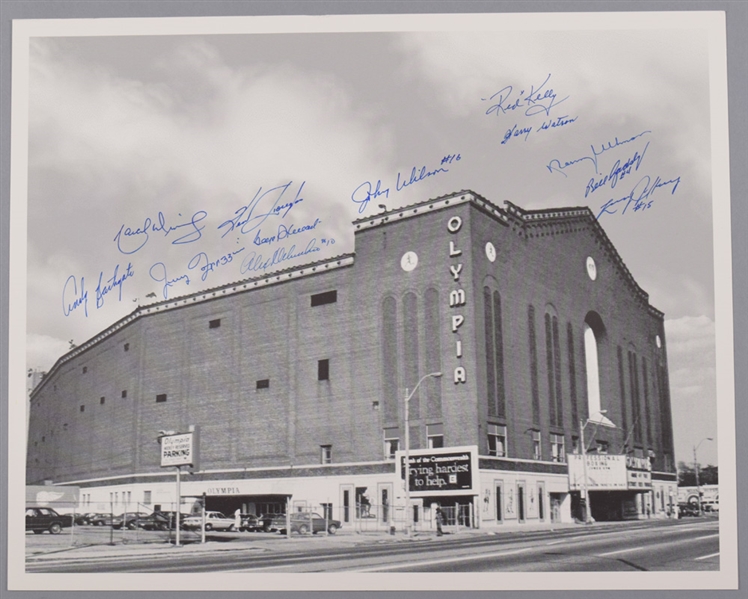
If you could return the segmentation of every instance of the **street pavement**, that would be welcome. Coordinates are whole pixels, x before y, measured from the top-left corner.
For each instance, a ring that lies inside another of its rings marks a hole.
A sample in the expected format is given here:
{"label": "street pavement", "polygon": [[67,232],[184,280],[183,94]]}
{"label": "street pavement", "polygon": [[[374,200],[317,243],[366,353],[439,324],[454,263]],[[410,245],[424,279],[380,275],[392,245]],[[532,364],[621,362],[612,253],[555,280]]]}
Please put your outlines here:
{"label": "street pavement", "polygon": [[[185,534],[181,546],[175,546],[173,541],[127,542],[120,532],[113,544],[108,544],[101,536],[99,542],[86,542],[86,536],[81,534],[75,545],[61,546],[62,536],[53,538],[27,535],[26,552],[26,565],[59,562],[98,561],[150,556],[159,557],[195,556],[206,553],[259,552],[326,550],[340,548],[362,546],[413,543],[427,541],[438,543],[441,539],[432,532],[418,532],[409,537],[401,530],[392,535],[385,532],[359,532],[343,528],[334,535],[321,534],[304,536],[293,533],[289,539],[283,535],[268,533],[210,533],[204,545],[195,534]],[[571,523],[553,525],[529,525],[525,527],[502,530],[478,530],[462,528],[452,530],[442,539],[495,538],[517,539],[529,533],[549,533],[565,531],[589,531],[620,528],[624,529],[642,525],[642,522],[615,522],[586,525]],[[54,541],[58,543],[40,546],[39,541]]]}

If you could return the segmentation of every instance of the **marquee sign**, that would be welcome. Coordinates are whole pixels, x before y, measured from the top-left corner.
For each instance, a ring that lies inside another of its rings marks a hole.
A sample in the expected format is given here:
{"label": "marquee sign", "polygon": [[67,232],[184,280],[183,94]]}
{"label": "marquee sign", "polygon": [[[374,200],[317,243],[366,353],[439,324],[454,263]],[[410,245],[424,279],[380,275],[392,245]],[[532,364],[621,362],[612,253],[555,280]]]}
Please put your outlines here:
{"label": "marquee sign", "polygon": [[[456,494],[478,494],[478,467],[477,446],[466,446],[435,449],[422,449],[410,451],[410,493],[414,496]],[[404,482],[405,476],[405,451],[397,451],[396,458],[397,477]]]}
{"label": "marquee sign", "polygon": [[647,490],[652,488],[650,461],[644,458],[634,458],[624,455],[596,454],[588,454],[584,456],[577,454],[569,454],[567,458],[569,467],[569,486],[571,491],[581,490],[584,486],[584,465],[583,458],[587,457],[587,488],[594,491],[599,490]]}

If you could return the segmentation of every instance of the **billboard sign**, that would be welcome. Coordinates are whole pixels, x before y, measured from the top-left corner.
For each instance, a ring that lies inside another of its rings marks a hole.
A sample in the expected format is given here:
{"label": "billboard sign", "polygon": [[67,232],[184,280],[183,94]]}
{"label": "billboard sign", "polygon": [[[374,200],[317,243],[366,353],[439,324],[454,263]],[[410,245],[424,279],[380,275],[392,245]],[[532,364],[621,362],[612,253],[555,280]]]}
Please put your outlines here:
{"label": "billboard sign", "polygon": [[[410,493],[414,496],[458,494],[478,494],[478,469],[477,446],[466,446],[435,449],[425,449],[413,450],[409,452],[410,468]],[[397,451],[397,477],[404,481],[405,477],[405,451]]]}
{"label": "billboard sign", "polygon": [[192,465],[196,462],[196,449],[194,444],[195,436],[193,432],[189,432],[170,435],[161,437],[161,467],[187,466]]}

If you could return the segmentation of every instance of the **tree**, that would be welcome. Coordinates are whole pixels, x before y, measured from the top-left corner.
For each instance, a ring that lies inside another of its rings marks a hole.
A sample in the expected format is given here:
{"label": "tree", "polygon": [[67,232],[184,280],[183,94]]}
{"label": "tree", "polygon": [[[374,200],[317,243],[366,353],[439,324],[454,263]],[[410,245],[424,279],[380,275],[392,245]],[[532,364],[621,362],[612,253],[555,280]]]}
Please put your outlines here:
{"label": "tree", "polygon": [[[693,466],[681,461],[678,464],[678,486],[696,486],[696,473]],[[718,467],[711,465],[703,466],[699,465],[699,485],[718,484]]]}

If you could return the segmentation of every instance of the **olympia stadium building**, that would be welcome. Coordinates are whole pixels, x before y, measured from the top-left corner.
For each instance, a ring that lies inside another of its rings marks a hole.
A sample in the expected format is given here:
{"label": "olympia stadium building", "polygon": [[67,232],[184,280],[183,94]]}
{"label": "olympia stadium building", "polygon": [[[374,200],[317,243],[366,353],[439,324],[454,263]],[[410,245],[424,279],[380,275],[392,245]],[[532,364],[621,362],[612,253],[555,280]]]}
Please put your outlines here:
{"label": "olympia stadium building", "polygon": [[[175,468],[162,468],[158,432],[199,430],[199,464],[181,475],[180,510],[190,513],[204,496],[207,510],[261,514],[308,509],[326,514],[357,530],[391,530],[412,519],[416,528],[432,527],[436,504],[448,510],[448,524],[481,528],[517,527],[585,519],[587,496],[595,520],[615,520],[673,516],[677,493],[663,313],[652,306],[588,207],[527,211],[507,201],[502,209],[467,190],[354,221],[355,252],[141,307],[60,358],[31,393],[26,483],[80,487],[78,512],[171,510],[176,503]],[[407,490],[403,473],[406,453],[412,470]]]}

